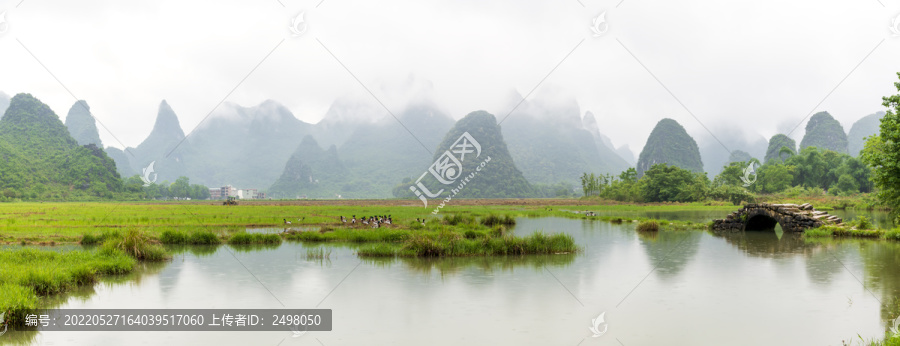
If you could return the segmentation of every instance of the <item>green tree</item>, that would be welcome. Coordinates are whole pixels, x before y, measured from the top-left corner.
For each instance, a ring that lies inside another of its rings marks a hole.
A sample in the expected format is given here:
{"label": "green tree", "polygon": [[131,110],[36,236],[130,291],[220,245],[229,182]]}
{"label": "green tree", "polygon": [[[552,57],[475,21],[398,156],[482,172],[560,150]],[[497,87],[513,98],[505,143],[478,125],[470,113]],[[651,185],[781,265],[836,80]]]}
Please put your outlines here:
{"label": "green tree", "polygon": [[626,182],[635,183],[638,179],[638,174],[636,169],[632,167],[631,167],[626,170],[621,173],[620,172],[619,178],[621,181]]}
{"label": "green tree", "polygon": [[745,162],[731,162],[724,167],[721,173],[714,178],[713,185],[717,187],[725,185],[732,185],[737,186],[743,184],[741,178],[743,176],[743,172],[746,167],[747,163]]}
{"label": "green tree", "polygon": [[820,151],[814,147],[807,147],[802,150],[800,154],[792,157],[786,160],[786,164],[793,165],[797,168],[794,175],[794,186],[798,185],[806,187],[819,187],[826,188],[828,185],[822,186],[825,180],[825,176],[828,171],[828,167],[825,159]]}
{"label": "green tree", "polygon": [[839,178],[835,185],[841,192],[850,193],[855,193],[859,191],[859,185],[856,181],[851,175],[847,174],[842,174]]}
{"label": "green tree", "polygon": [[180,176],[182,177],[177,178],[176,181],[169,186],[169,196],[181,198],[190,197],[191,193],[190,183],[188,177]]}
{"label": "green tree", "polygon": [[769,193],[775,193],[783,191],[792,186],[794,179],[795,166],[775,163],[777,164],[768,164],[761,167],[758,171],[757,182],[751,186],[756,192]]}
{"label": "green tree", "polygon": [[[883,106],[888,107],[887,113],[881,120],[879,134],[869,137],[867,140],[861,156],[862,160],[872,167],[872,174],[871,178],[877,191],[878,199],[892,208],[895,215],[900,209],[900,93],[883,98]],[[894,82],[895,87],[900,91],[900,82]]]}
{"label": "green tree", "polygon": [[679,202],[696,201],[705,198],[708,191],[708,185],[705,184],[704,180],[709,181],[704,174],[695,174],[688,170],[680,168],[676,166],[669,166],[665,164],[656,164],[646,171],[641,179],[642,184],[641,193],[644,200],[650,202],[655,202],[674,201]]}

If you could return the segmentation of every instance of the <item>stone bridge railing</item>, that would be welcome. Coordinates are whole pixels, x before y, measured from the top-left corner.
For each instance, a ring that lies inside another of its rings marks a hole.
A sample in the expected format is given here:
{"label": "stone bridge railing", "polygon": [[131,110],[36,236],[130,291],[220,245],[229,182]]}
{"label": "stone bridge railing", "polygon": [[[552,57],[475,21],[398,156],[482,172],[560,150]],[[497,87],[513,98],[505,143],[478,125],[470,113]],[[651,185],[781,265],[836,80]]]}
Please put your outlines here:
{"label": "stone bridge railing", "polygon": [[713,231],[740,231],[758,229],[771,229],[775,227],[776,223],[781,225],[783,232],[802,232],[807,229],[814,228],[829,224],[842,224],[842,219],[823,211],[817,211],[808,203],[800,205],[792,204],[771,204],[763,203],[759,204],[751,203],[730,214],[724,219],[715,219],[712,227]]}

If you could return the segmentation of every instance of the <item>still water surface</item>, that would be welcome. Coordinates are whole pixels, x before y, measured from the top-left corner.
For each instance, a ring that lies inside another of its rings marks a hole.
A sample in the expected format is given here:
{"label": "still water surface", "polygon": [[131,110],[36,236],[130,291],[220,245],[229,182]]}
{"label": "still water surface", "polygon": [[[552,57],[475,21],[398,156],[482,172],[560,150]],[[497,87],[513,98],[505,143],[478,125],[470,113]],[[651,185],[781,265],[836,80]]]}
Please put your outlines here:
{"label": "still water surface", "polygon": [[[774,232],[746,232],[723,237],[699,231],[660,232],[655,237],[636,234],[633,224],[614,225],[606,222],[555,218],[519,219],[514,232],[523,235],[538,230],[570,233],[585,251],[576,255],[476,258],[360,260],[349,245],[329,245],[330,261],[306,260],[306,246],[297,242],[269,248],[194,247],[175,256],[170,263],[148,266],[136,274],[104,282],[60,299],[52,305],[63,308],[325,308],[334,310],[334,331],[312,332],[296,338],[289,332],[11,332],[0,338],[0,342],[32,342],[50,345],[107,345],[136,344],[159,345],[233,344],[278,345],[644,345],[840,345],[842,340],[882,337],[887,316],[881,306],[900,294],[900,243],[852,241],[810,243],[786,233],[779,238]],[[607,333],[594,339],[590,333],[591,320],[605,311]]]}

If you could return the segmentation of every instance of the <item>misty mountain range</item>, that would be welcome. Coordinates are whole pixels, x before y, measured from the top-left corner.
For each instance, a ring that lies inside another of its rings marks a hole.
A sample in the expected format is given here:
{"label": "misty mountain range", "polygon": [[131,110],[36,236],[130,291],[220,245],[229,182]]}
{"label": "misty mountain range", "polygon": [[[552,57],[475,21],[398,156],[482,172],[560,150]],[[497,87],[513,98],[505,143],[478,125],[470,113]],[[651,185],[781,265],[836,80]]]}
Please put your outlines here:
{"label": "misty mountain range", "polygon": [[[107,147],[105,151],[121,177],[135,176],[154,161],[159,183],[187,175],[193,183],[214,187],[227,185],[264,190],[273,198],[294,198],[302,196],[313,198],[385,198],[397,195],[410,196],[404,190],[410,182],[420,177],[443,151],[436,151],[459,123],[432,104],[423,102],[408,105],[402,112],[385,116],[383,109],[350,99],[337,99],[318,124],[310,124],[299,120],[283,105],[270,100],[253,107],[225,103],[191,133],[186,135],[175,112],[165,100],[160,103],[152,132],[138,146],[122,149]],[[615,130],[598,123],[592,112],[582,112],[575,100],[554,103],[536,100],[521,102],[510,115],[482,115],[468,124],[485,124],[485,118],[499,123],[497,134],[490,132],[490,146],[511,159],[498,163],[510,172],[518,172],[525,178],[514,191],[535,191],[529,184],[554,184],[562,182],[575,186],[583,172],[617,174],[631,166],[643,171],[654,163],[667,163],[714,176],[730,161],[766,157],[771,143],[761,136],[747,138],[739,133],[718,132],[716,138],[702,134],[697,142],[673,119],[662,119],[652,132],[637,161],[627,146],[616,147],[603,132]],[[825,111],[811,117],[800,149],[811,144],[857,156],[864,137],[877,133],[882,112],[866,116],[855,123],[847,136],[839,123]],[[97,127],[86,101],[77,101],[69,111],[64,124],[78,145],[93,145],[102,148]],[[10,97],[0,91],[0,116],[9,107]],[[491,190],[481,186],[464,195],[473,197],[472,191]],[[381,115],[378,121],[361,121]]]}
{"label": "misty mountain range", "polygon": [[[111,147],[105,149],[114,160],[122,176],[133,176],[153,162],[159,181],[173,181],[180,176],[188,176],[192,182],[212,187],[227,185],[268,189],[269,197],[282,198],[310,197],[331,198],[338,196],[357,198],[390,198],[392,189],[406,178],[418,178],[430,165],[440,141],[457,122],[429,103],[412,104],[394,116],[384,116],[376,122],[359,121],[385,111],[367,104],[345,99],[335,101],[319,124],[309,124],[297,119],[283,106],[271,100],[250,108],[225,103],[186,138],[174,112],[165,101],[160,104],[155,125],[149,136],[140,145],[122,150]],[[615,148],[598,126],[589,111],[583,121],[577,104],[574,100],[563,107],[524,102],[501,128],[511,156],[529,182],[547,184],[564,182],[574,186],[582,172],[618,173],[631,165],[615,151],[624,153],[634,160],[628,147]],[[80,117],[69,124],[73,132],[82,133],[84,128],[97,129],[93,122]],[[72,113],[87,107],[87,103],[81,101],[73,107]]]}

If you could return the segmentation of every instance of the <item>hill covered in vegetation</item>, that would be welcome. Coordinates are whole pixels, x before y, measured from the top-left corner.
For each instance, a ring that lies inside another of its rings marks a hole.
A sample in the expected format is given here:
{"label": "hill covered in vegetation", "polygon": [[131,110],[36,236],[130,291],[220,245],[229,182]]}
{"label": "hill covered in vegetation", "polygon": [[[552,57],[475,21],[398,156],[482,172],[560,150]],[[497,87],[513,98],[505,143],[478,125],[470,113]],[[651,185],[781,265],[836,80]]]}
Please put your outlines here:
{"label": "hill covered in vegetation", "polygon": [[815,147],[834,151],[840,153],[848,154],[848,141],[846,133],[840,123],[836,120],[827,112],[820,112],[813,115],[808,122],[806,126],[806,132],[800,144],[800,151],[807,147]]}
{"label": "hill covered in vegetation", "polygon": [[[776,134],[770,139],[766,153],[764,163],[768,163],[776,159],[782,162],[796,153],[796,142],[789,137],[783,134]],[[784,150],[781,148],[787,148]]]}
{"label": "hill covered in vegetation", "polygon": [[18,94],[10,100],[10,104],[0,122],[0,159],[6,163],[0,166],[0,193],[3,199],[59,199],[105,197],[112,197],[114,192],[123,191],[123,185],[113,162],[104,151],[92,143],[81,147],[69,133],[69,130],[48,106],[29,94]]}
{"label": "hill covered in vegetation", "polygon": [[476,111],[459,120],[456,124],[443,138],[434,154],[432,167],[436,173],[444,182],[439,181],[433,174],[429,174],[429,167],[422,167],[421,180],[414,178],[407,178],[393,190],[396,197],[411,197],[410,186],[417,187],[422,184],[428,191],[418,189],[420,193],[440,195],[435,198],[486,198],[531,197],[536,195],[537,191],[525,178],[512,159],[496,119],[493,114],[483,111]]}
{"label": "hill covered in vegetation", "polygon": [[882,111],[868,115],[858,120],[852,125],[848,134],[848,146],[850,156],[858,157],[865,144],[865,138],[879,133],[880,120],[884,117],[886,113]]}
{"label": "hill covered in vegetation", "polygon": [[71,136],[81,145],[93,144],[99,148],[103,148],[99,135],[95,120],[90,113],[90,108],[86,101],[80,99],[71,107],[66,117],[65,124],[68,129]]}
{"label": "hill covered in vegetation", "polygon": [[339,188],[347,173],[345,168],[339,159],[336,147],[332,145],[328,150],[323,150],[312,136],[306,135],[300,144],[287,162],[281,176],[268,190],[268,196],[275,198],[297,198],[304,196],[311,198],[334,198],[339,197],[335,192],[340,190]]}
{"label": "hill covered in vegetation", "polygon": [[678,122],[672,119],[666,118],[659,121],[651,133],[639,157],[637,165],[637,175],[641,176],[654,165],[664,163],[694,172],[703,172],[703,165],[697,143],[693,139]]}

